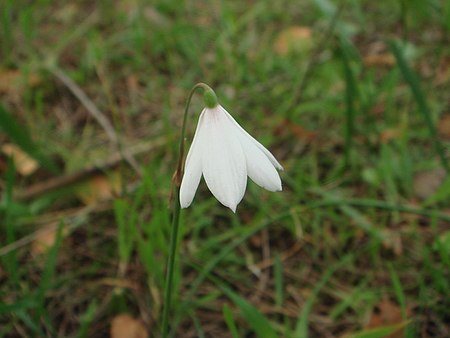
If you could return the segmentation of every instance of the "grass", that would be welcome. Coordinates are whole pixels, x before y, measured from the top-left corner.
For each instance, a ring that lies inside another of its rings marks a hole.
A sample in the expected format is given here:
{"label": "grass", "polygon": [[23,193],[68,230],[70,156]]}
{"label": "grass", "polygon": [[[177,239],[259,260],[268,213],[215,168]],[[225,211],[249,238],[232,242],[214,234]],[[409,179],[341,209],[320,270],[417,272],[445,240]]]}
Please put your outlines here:
{"label": "grass", "polygon": [[[113,319],[124,312],[140,320],[151,338],[160,336],[163,290],[170,232],[171,181],[176,165],[183,107],[191,86],[200,81],[211,85],[223,106],[253,135],[272,151],[284,166],[282,194],[266,192],[251,182],[236,214],[221,206],[202,183],[192,206],[181,212],[179,254],[175,268],[170,337],[387,337],[448,337],[450,224],[448,177],[434,188],[431,179],[425,200],[417,189],[418,173],[448,171],[449,140],[443,123],[449,108],[448,42],[450,6],[444,1],[270,1],[246,2],[167,1],[33,2],[5,0],[0,5],[0,146],[14,143],[35,160],[39,169],[28,175],[21,173],[21,164],[0,151],[0,337],[108,337]],[[186,137],[191,140],[202,104],[201,95],[194,95]],[[106,119],[106,125],[94,116],[89,101]],[[57,184],[57,189],[48,183],[68,176],[75,178]],[[38,241],[47,241],[48,249],[39,249]]]}

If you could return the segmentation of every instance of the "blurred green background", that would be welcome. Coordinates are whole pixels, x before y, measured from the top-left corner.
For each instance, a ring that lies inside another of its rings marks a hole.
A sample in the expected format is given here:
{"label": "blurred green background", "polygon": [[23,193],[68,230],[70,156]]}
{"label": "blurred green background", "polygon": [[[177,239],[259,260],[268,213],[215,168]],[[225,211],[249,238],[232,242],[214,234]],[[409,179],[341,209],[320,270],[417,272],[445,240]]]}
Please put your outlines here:
{"label": "blurred green background", "polygon": [[[105,0],[99,1],[1,0],[0,13],[0,337],[159,337],[161,321],[162,295],[170,229],[171,181],[176,164],[182,113],[191,86],[202,81],[214,88],[222,105],[283,164],[283,193],[269,193],[249,181],[246,194],[235,215],[214,199],[203,182],[191,207],[181,212],[182,227],[170,324],[172,337],[440,337],[450,336],[450,181],[449,177],[450,115],[450,2],[442,0],[367,1],[363,0],[243,1]],[[188,132],[189,145],[203,103],[199,94],[192,101]]]}

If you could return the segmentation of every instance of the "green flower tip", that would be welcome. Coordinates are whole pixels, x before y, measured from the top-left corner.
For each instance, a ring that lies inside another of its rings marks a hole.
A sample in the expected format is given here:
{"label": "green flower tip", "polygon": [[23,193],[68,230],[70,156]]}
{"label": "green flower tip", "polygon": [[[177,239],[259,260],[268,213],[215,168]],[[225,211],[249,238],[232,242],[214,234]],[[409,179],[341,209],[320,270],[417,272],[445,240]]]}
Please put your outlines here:
{"label": "green flower tip", "polygon": [[217,106],[218,104],[218,102],[217,97],[215,93],[211,88],[206,88],[204,94],[204,99],[205,103],[208,108],[213,108]]}

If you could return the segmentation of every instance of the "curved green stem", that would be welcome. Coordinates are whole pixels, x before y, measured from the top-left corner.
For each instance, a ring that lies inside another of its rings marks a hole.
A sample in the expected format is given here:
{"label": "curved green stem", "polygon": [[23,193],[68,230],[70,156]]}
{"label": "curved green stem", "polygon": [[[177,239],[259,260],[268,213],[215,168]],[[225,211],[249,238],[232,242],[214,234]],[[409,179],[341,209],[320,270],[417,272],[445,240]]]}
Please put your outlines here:
{"label": "curved green stem", "polygon": [[208,99],[211,100],[211,94],[215,96],[214,91],[207,85],[203,83],[197,83],[191,90],[188,96],[184,112],[181,134],[177,167],[173,178],[175,187],[174,195],[175,197],[175,202],[173,206],[172,223],[169,252],[164,290],[163,316],[162,319],[162,337],[166,338],[168,331],[168,322],[170,306],[172,298],[172,288],[175,260],[177,249],[179,226],[180,210],[181,208],[179,198],[179,193],[183,171],[184,148],[185,128],[186,130],[187,119],[190,103],[193,95],[196,89],[201,88],[205,90],[205,93],[209,93]]}
{"label": "curved green stem", "polygon": [[187,101],[185,107],[181,132],[177,168],[174,177],[176,187],[180,187],[183,170],[184,149],[185,129],[186,129],[188,112],[191,100],[194,93],[196,89],[201,88],[205,90],[205,92],[212,92],[215,96],[214,92],[207,84],[203,83],[198,83],[194,85],[189,93]]}

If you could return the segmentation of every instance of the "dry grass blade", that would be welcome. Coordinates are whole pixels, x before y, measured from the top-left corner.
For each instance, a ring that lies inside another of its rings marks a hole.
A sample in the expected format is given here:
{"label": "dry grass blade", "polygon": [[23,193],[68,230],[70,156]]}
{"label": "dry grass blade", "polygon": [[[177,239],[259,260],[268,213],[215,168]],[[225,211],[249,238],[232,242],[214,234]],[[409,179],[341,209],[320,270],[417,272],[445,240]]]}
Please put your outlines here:
{"label": "dry grass blade", "polygon": [[94,103],[77,84],[60,69],[54,66],[50,66],[46,68],[67,87],[72,93],[83,105],[105,131],[112,144],[113,147],[117,149],[134,170],[142,177],[142,171],[133,155],[122,148],[120,139],[113,126],[101,111],[97,107]]}

